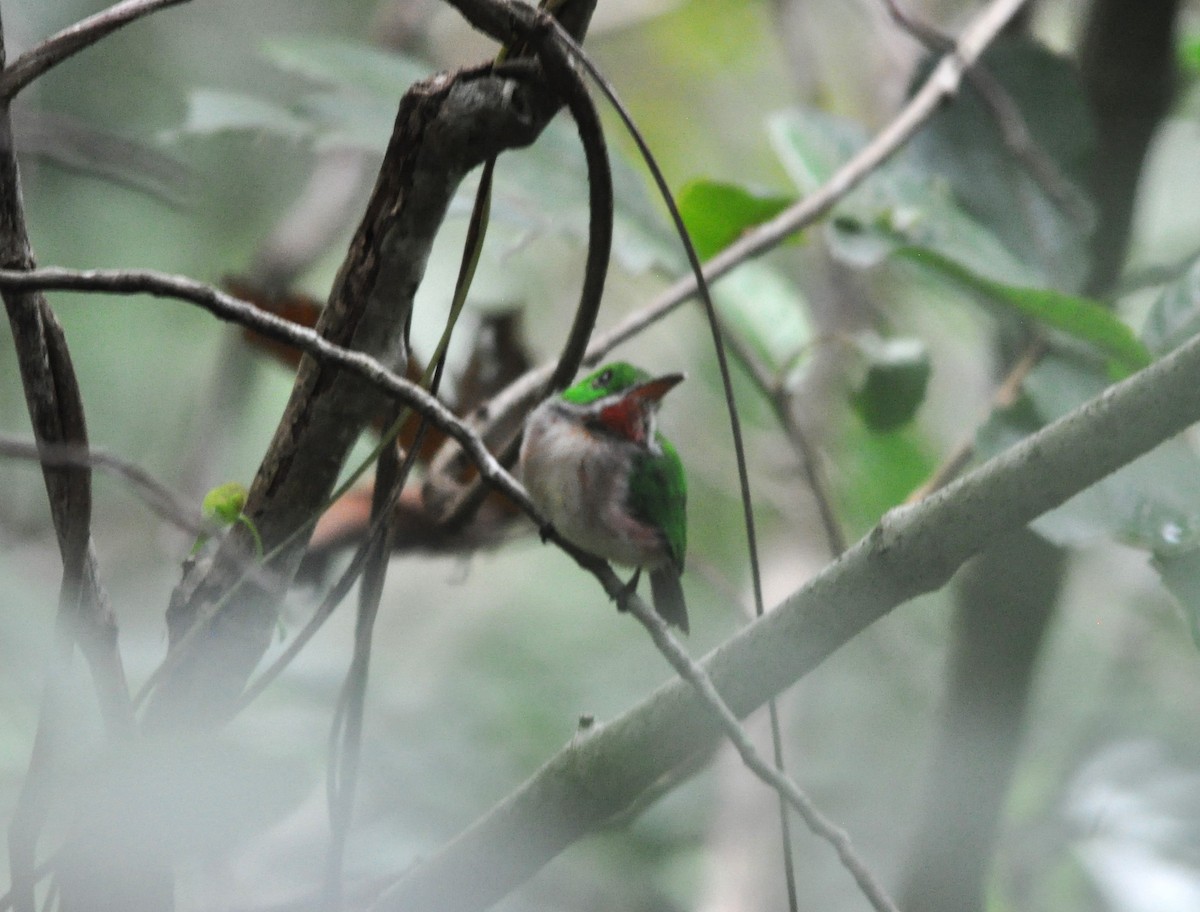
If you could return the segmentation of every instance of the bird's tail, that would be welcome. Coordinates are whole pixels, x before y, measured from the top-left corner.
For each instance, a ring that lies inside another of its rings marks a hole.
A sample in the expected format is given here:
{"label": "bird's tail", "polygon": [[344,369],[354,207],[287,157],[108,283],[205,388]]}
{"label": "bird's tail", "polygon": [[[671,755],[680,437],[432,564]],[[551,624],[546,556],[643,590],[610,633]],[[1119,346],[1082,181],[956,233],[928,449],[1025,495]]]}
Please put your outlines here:
{"label": "bird's tail", "polygon": [[651,587],[654,606],[659,615],[669,624],[675,625],[685,634],[689,633],[689,622],[678,570],[670,565],[652,571],[650,575]]}

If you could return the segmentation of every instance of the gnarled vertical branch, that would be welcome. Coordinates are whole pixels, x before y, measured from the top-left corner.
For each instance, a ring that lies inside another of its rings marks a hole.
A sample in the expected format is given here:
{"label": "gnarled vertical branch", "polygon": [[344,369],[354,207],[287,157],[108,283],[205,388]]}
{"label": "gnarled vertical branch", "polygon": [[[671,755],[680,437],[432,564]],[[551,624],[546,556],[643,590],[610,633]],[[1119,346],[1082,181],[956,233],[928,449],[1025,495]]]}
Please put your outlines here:
{"label": "gnarled vertical branch", "polygon": [[[433,77],[412,87],[402,100],[377,183],[332,290],[317,330],[333,343],[359,350],[397,368],[406,361],[405,335],[414,298],[434,240],[458,184],[472,168],[503,151],[531,144],[560,105],[555,92],[543,83],[506,78],[490,65]],[[307,526],[325,505],[353,443],[385,401],[370,385],[338,368],[305,357],[284,416],[249,493],[245,511],[256,526],[278,579],[286,583],[293,575],[307,543]],[[189,650],[164,678],[147,715],[150,726],[216,718],[235,699],[268,644],[281,592],[242,582],[235,598],[223,603],[256,548],[249,535],[235,529],[211,563],[186,577],[167,616],[173,644],[197,623],[210,623],[203,649]],[[593,3],[574,4],[572,28],[585,31]],[[510,38],[508,22],[497,30],[500,38]]]}
{"label": "gnarled vertical branch", "polygon": [[[9,850],[15,907],[22,912],[34,909],[34,873],[39,836],[51,804],[55,786],[51,771],[66,734],[63,713],[69,697],[66,671],[77,642],[89,661],[107,728],[113,736],[124,737],[132,731],[132,713],[123,668],[116,646],[116,624],[99,578],[91,535],[91,469],[86,465],[43,465],[43,475],[64,570],[57,615],[55,660],[48,675],[28,772],[9,831]],[[86,449],[88,440],[81,394],[63,329],[43,294],[5,289],[3,296],[35,439],[39,450],[65,446]],[[8,98],[0,97],[0,267],[25,271],[36,265],[27,232]],[[5,63],[2,27],[0,23],[0,67]]]}

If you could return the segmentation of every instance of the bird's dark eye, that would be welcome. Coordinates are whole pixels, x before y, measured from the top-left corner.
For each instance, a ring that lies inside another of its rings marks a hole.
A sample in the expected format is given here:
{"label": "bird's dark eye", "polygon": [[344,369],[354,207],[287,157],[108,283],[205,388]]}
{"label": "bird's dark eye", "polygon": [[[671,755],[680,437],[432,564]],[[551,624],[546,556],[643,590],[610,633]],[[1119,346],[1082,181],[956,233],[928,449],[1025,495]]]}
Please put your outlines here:
{"label": "bird's dark eye", "polygon": [[611,369],[606,369],[596,379],[594,386],[597,388],[602,388],[608,386],[611,382],[613,378],[613,373]]}

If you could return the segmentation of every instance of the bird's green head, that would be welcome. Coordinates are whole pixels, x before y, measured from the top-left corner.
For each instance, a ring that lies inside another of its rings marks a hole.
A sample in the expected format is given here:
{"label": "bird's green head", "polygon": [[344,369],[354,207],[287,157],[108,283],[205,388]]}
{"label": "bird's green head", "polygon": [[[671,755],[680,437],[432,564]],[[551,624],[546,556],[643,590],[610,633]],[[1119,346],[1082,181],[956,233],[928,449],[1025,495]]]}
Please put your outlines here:
{"label": "bird's green head", "polygon": [[662,397],[683,379],[683,375],[678,373],[654,377],[647,372],[625,362],[613,362],[602,367],[590,374],[562,393],[563,401],[580,409],[590,416],[589,420],[624,438],[641,443],[653,437],[653,416]]}
{"label": "bird's green head", "polygon": [[576,405],[585,406],[612,395],[618,394],[651,379],[650,374],[626,362],[611,362],[591,373],[563,392],[561,397],[566,401]]}

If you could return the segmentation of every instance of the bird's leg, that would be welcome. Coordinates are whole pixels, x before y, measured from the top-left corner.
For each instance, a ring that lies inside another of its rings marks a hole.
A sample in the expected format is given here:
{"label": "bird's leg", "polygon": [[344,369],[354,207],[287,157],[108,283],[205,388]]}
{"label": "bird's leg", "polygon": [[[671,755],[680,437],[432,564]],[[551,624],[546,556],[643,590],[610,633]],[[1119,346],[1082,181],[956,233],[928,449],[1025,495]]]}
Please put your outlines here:
{"label": "bird's leg", "polygon": [[555,531],[553,524],[549,522],[546,522],[538,527],[539,534],[542,544],[546,544],[554,533]]}
{"label": "bird's leg", "polygon": [[642,570],[643,569],[639,566],[627,583],[626,582],[616,597],[618,612],[626,611],[625,603],[628,598],[636,593],[637,588]]}

